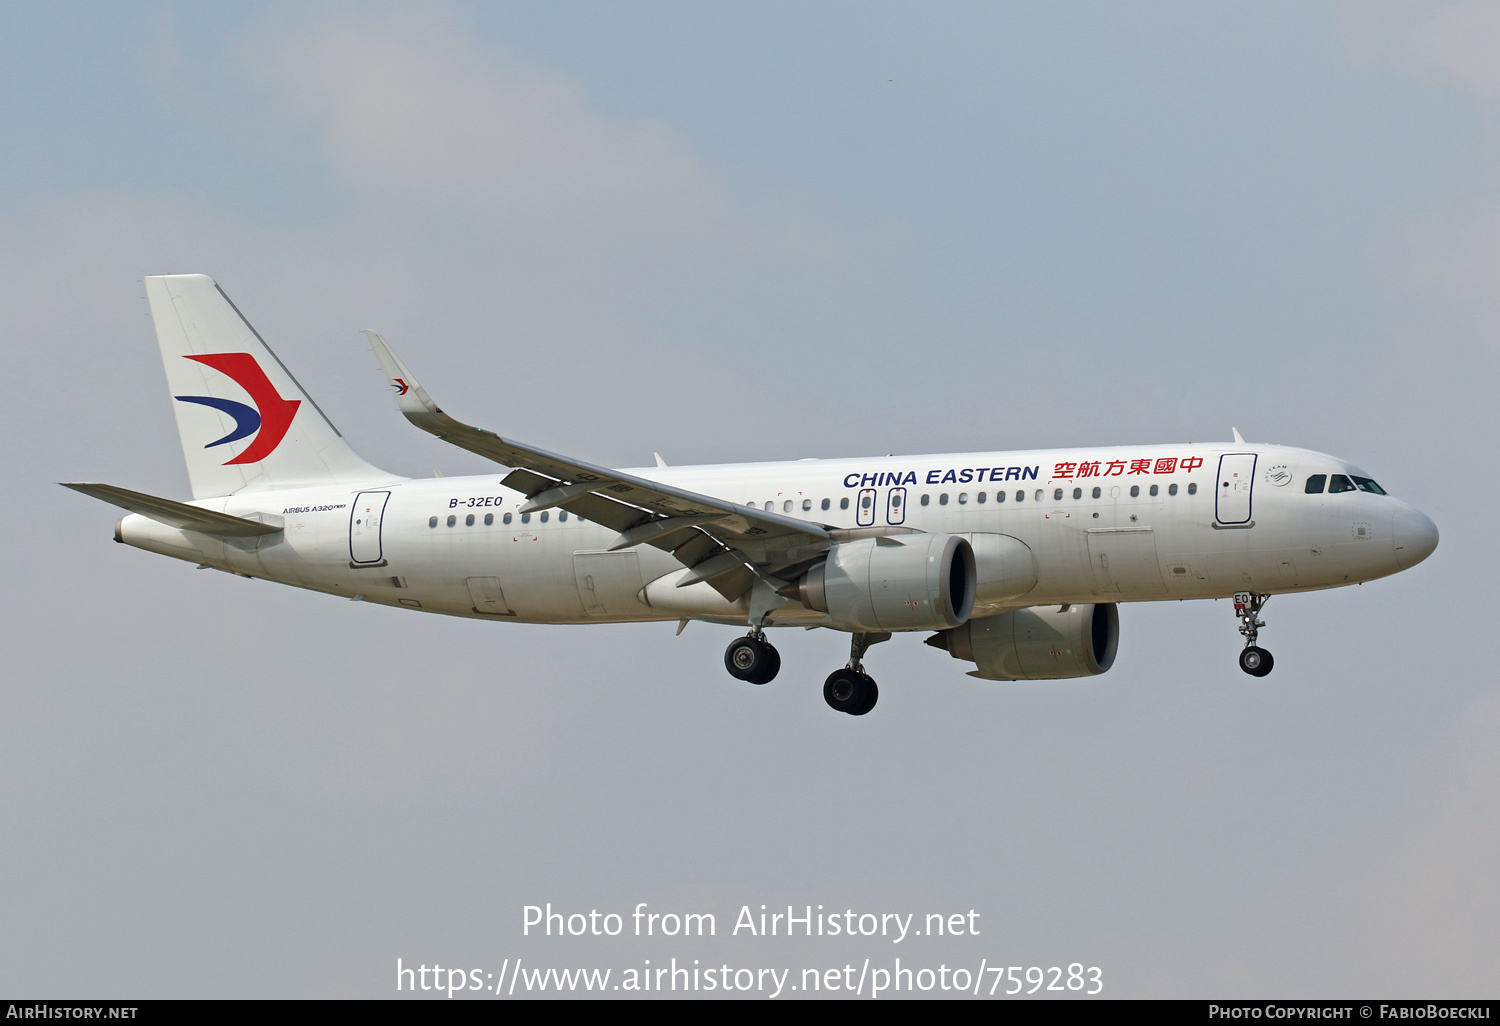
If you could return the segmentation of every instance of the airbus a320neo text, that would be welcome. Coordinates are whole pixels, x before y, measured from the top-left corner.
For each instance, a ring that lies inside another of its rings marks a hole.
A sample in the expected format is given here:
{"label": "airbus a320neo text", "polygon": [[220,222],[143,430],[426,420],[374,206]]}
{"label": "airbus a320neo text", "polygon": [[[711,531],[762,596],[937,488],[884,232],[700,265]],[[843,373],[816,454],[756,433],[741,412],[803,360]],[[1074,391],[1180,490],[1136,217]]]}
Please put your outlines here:
{"label": "airbus a320neo text", "polygon": [[781,666],[769,627],[824,627],[850,635],[850,657],[824,683],[824,698],[834,710],[861,716],[875,707],[879,690],[863,666],[868,647],[903,632],[929,632],[926,643],[971,666],[969,676],[999,681],[1073,678],[1104,673],[1116,658],[1119,602],[1231,598],[1244,640],[1239,666],[1254,677],[1271,672],[1272,655],[1257,643],[1269,596],[1362,583],[1412,567],[1435,550],[1439,533],[1427,515],[1386,493],[1364,470],[1331,455],[1276,444],[1193,444],[925,455],[727,465],[612,469],[557,454],[457,421],[442,410],[378,333],[366,332],[401,412],[413,425],[506,468],[494,475],[409,480],[380,470],[358,456],[213,280],[200,274],[144,278],[188,470],[193,499],[184,503],[98,483],[67,486],[129,510],[116,526],[115,540],[203,566],[399,608],[486,620],[563,624],[696,620],[741,627],[724,656],[729,674],[756,685],[772,681]]}

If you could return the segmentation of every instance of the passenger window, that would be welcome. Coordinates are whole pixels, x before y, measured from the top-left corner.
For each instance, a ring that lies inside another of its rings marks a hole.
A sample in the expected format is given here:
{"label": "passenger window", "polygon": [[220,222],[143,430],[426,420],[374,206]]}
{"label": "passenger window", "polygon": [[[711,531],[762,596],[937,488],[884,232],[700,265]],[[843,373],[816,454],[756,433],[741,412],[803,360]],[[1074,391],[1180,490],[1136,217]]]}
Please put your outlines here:
{"label": "passenger window", "polygon": [[977,494],[977,502],[983,505],[986,501],[987,496],[985,492],[981,492]]}
{"label": "passenger window", "polygon": [[920,499],[920,503],[922,506],[926,506],[930,504],[930,494],[923,494]]}
{"label": "passenger window", "polygon": [[1191,495],[1196,494],[1198,487],[1196,482],[1191,482],[1188,486],[1188,494]]}
{"label": "passenger window", "polygon": [[1321,474],[1309,476],[1305,486],[1305,494],[1323,494],[1326,485],[1327,475]]}
{"label": "passenger window", "polygon": [[968,500],[968,493],[959,493],[958,498],[958,504],[967,504]]}
{"label": "passenger window", "polygon": [[1355,486],[1346,475],[1336,474],[1331,476],[1329,488],[1328,490],[1330,494],[1340,493],[1355,490]]}
{"label": "passenger window", "polygon": [[1091,494],[1093,499],[1097,499],[1101,498],[1102,493],[1102,489],[1098,486],[1092,487],[1092,492]]}
{"label": "passenger window", "polygon": [[1078,500],[1082,498],[1082,489],[1076,486],[1073,490],[1073,499]]}
{"label": "passenger window", "polygon": [[1035,501],[1043,501],[1044,495],[1044,489],[1036,489],[1034,496]]}
{"label": "passenger window", "polygon": [[774,511],[774,501],[766,501],[764,504],[764,511]]}
{"label": "passenger window", "polygon": [[1360,490],[1377,494],[1383,495],[1387,494],[1378,484],[1371,479],[1359,477],[1353,477],[1353,481]]}
{"label": "passenger window", "polygon": [[1168,490],[1169,495],[1175,496],[1178,492],[1178,485],[1175,483],[1171,483]]}
{"label": "passenger window", "polygon": [[849,507],[849,499],[847,496],[840,499],[840,510],[847,510]]}
{"label": "passenger window", "polygon": [[1063,496],[1063,488],[1056,488],[1054,491],[1054,501],[1058,501],[1062,500]]}
{"label": "passenger window", "polygon": [[1003,491],[997,491],[995,499],[996,503],[1003,503],[1006,499],[1007,492]]}
{"label": "passenger window", "polygon": [[890,501],[893,509],[899,509],[902,502],[902,496],[900,492],[891,495]]}
{"label": "passenger window", "polygon": [[559,522],[566,522],[568,518],[568,513],[565,511],[560,511],[558,518]]}
{"label": "passenger window", "polygon": [[1139,485],[1132,485],[1130,489],[1130,496],[1133,498],[1139,497],[1140,491]]}
{"label": "passenger window", "polygon": [[824,498],[821,502],[821,509],[825,511],[829,510],[831,504],[829,498]]}
{"label": "passenger window", "polygon": [[438,524],[438,516],[432,516],[429,520],[429,528],[435,528]]}
{"label": "passenger window", "polygon": [[1015,502],[1022,502],[1025,498],[1025,494],[1024,490],[1017,490],[1015,494]]}
{"label": "passenger window", "polygon": [[474,526],[475,522],[475,515],[471,513],[466,516],[465,521],[465,526]]}
{"label": "passenger window", "polygon": [[531,514],[529,513],[523,513],[520,518],[522,524],[527,524],[530,522]]}
{"label": "passenger window", "polygon": [[549,521],[550,512],[545,511],[540,514],[540,522],[545,523]]}
{"label": "passenger window", "polygon": [[812,499],[804,499],[802,505],[802,511],[810,511],[812,507]]}
{"label": "passenger window", "polygon": [[791,512],[793,509],[793,500],[786,500],[783,504],[783,512]]}
{"label": "passenger window", "polygon": [[493,513],[487,513],[484,518],[484,522],[485,526],[489,526],[493,525],[494,517]]}
{"label": "passenger window", "polygon": [[861,499],[860,505],[862,509],[870,509],[873,502],[873,497],[869,495],[865,495]]}
{"label": "passenger window", "polygon": [[454,527],[456,524],[456,516],[452,515],[449,515],[446,520],[446,526],[450,527]]}
{"label": "passenger window", "polygon": [[1153,483],[1150,487],[1149,492],[1150,496],[1154,497],[1158,496],[1159,492],[1159,486]]}
{"label": "passenger window", "polygon": [[503,515],[503,523],[507,525],[511,524],[512,520],[512,514],[508,512]]}
{"label": "passenger window", "polygon": [[939,497],[939,505],[948,505],[948,493],[941,493]]}

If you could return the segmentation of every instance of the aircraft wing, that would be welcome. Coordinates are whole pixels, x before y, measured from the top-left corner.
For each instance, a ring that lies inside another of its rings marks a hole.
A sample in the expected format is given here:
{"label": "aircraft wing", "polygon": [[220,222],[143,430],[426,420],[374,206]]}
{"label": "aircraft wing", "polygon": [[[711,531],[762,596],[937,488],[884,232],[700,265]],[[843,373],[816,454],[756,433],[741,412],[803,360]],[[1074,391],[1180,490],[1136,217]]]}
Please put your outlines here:
{"label": "aircraft wing", "polygon": [[742,505],[552,453],[458,421],[441,410],[377,331],[364,331],[396,395],[398,407],[411,423],[443,440],[513,469],[502,482],[529,497],[519,510],[526,513],[556,506],[621,533],[614,550],[647,543],[670,552],[691,571],[677,586],[706,581],[732,602],[750,589],[758,574],[777,587],[786,582],[780,575],[814,559],[830,545],[829,529],[818,524]]}

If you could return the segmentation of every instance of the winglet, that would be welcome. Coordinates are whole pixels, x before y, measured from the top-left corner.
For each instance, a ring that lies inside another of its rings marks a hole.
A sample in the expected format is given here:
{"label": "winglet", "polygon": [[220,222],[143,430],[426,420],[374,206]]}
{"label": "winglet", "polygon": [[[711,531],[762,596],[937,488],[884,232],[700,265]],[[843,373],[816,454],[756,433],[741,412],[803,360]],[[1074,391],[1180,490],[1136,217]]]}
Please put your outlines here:
{"label": "winglet", "polygon": [[441,413],[441,411],[385,340],[381,334],[371,329],[363,329],[386,377],[394,392],[399,410],[407,416]]}
{"label": "winglet", "polygon": [[1241,435],[1237,428],[1232,427],[1233,441],[1237,444],[1241,445],[1246,444],[1244,439]]}

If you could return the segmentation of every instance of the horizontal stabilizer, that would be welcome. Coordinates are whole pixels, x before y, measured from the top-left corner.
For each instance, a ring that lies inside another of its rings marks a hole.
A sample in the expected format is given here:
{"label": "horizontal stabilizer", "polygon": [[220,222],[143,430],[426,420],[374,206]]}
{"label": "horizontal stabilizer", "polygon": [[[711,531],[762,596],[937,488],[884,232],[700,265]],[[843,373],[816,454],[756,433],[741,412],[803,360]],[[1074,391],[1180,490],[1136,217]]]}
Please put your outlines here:
{"label": "horizontal stabilizer", "polygon": [[244,537],[280,533],[283,529],[280,515],[258,514],[264,521],[240,517],[105,484],[91,483],[61,483],[66,487],[175,528],[216,535]]}

